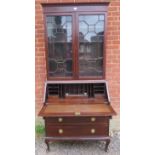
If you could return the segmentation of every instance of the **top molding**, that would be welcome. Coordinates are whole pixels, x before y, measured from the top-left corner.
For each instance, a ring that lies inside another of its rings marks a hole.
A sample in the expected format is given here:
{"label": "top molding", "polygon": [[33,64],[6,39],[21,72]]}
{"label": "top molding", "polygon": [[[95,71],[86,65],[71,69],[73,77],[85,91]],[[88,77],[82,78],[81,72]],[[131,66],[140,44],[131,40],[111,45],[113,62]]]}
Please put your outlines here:
{"label": "top molding", "polygon": [[[64,5],[60,4],[62,5],[58,4],[42,4],[44,13],[59,12],[74,12],[78,11],[79,12],[86,12],[92,10],[90,11],[98,12],[102,11],[103,13],[103,11],[107,12],[107,10],[109,3],[99,3],[101,4],[96,3],[94,4],[62,4]],[[74,9],[75,6],[78,9],[75,11]]]}
{"label": "top molding", "polygon": [[78,1],[80,0],[71,0],[67,1],[63,0],[65,1],[61,0],[52,0],[54,1],[50,0],[35,0],[35,2],[38,2],[42,4],[92,4],[96,3],[94,4],[101,3],[109,3],[114,0],[97,0],[92,1],[90,0],[91,1],[87,0],[80,1],[82,0]]}

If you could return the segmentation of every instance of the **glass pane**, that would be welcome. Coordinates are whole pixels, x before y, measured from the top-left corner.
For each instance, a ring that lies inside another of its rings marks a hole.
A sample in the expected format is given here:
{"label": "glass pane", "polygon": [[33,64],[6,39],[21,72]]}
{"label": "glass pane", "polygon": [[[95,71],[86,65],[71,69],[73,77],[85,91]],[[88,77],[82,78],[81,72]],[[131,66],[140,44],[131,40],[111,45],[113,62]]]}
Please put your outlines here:
{"label": "glass pane", "polygon": [[47,26],[48,47],[48,60],[49,76],[52,77],[65,77],[72,76],[72,17],[70,16],[47,16],[46,20]]}
{"label": "glass pane", "polygon": [[104,31],[104,15],[82,15],[80,16],[79,17],[79,72],[80,76],[102,76],[103,74],[103,47],[104,41],[103,43]]}

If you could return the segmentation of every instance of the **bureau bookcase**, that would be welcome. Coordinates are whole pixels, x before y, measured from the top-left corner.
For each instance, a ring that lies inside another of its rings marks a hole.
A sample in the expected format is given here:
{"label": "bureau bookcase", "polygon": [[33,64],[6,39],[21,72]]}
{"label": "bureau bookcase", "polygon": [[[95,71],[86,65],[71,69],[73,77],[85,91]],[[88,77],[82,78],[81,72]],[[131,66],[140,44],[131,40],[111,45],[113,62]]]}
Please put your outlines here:
{"label": "bureau bookcase", "polygon": [[109,122],[112,116],[116,114],[111,105],[110,104],[110,97],[108,89],[108,84],[105,78],[106,35],[106,30],[108,3],[99,4],[87,5],[83,4],[69,5],[43,5],[44,20],[45,26],[46,53],[47,79],[45,85],[43,106],[38,115],[43,117],[45,122],[45,143],[47,144],[47,148],[49,151],[49,141],[74,140],[102,140],[106,141],[105,151],[107,151],[110,142],[109,129]]}

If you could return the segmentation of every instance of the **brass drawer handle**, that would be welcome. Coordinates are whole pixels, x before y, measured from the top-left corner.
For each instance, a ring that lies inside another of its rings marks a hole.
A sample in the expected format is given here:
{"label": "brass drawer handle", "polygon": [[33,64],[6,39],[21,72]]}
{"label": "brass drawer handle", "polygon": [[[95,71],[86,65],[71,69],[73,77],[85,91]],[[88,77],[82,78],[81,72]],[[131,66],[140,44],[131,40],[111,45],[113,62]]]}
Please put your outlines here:
{"label": "brass drawer handle", "polygon": [[58,122],[63,122],[63,118],[58,118]]}
{"label": "brass drawer handle", "polygon": [[93,116],[91,119],[92,122],[95,122],[96,120],[95,116],[94,118]]}
{"label": "brass drawer handle", "polygon": [[58,131],[60,135],[61,134],[63,133],[63,129],[59,129]]}
{"label": "brass drawer handle", "polygon": [[94,134],[96,132],[95,129],[91,129],[91,133]]}

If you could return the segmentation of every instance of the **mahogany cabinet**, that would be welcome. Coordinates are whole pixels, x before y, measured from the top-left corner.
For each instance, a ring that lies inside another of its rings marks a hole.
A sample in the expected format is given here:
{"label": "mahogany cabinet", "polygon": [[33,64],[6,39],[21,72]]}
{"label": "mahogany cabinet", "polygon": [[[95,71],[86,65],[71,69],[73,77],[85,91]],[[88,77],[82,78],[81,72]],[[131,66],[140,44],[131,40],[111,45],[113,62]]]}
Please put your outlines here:
{"label": "mahogany cabinet", "polygon": [[84,4],[62,5],[43,5],[44,20],[46,33],[45,34],[46,42],[47,74],[47,81],[45,82],[44,103],[39,115],[43,117],[45,121],[45,141],[49,151],[49,141],[62,140],[106,140],[105,152],[106,151],[110,142],[109,131],[109,122],[112,116],[116,114],[110,104],[110,99],[107,82],[105,79],[105,74],[106,32],[107,13],[108,3],[103,4],[89,5]]}
{"label": "mahogany cabinet", "polygon": [[44,19],[45,27],[46,49],[47,66],[47,70],[48,80],[63,79],[69,80],[88,79],[103,79],[105,76],[105,61],[106,45],[105,47],[106,35],[107,11],[108,5],[106,4],[90,5],[86,5],[81,5],[43,5]]}

